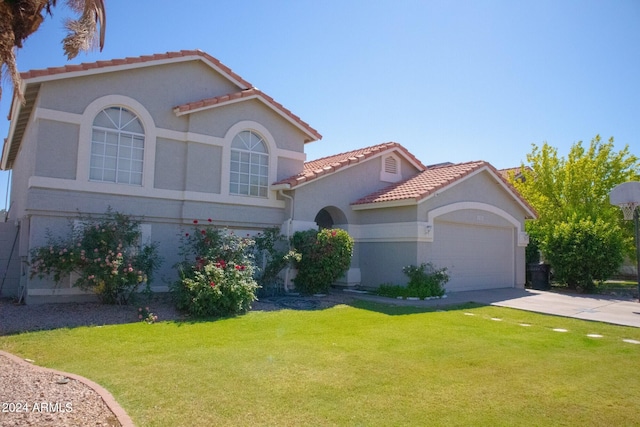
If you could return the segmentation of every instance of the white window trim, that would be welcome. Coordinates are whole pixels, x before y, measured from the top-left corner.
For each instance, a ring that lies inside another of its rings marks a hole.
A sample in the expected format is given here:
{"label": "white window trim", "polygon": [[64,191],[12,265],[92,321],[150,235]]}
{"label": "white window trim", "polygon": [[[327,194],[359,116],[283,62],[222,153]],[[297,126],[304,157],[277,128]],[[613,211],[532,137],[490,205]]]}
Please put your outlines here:
{"label": "white window trim", "polygon": [[[94,120],[99,113],[106,108],[114,106],[124,108],[130,111],[139,118],[143,126],[145,133],[142,183],[141,188],[152,188],[154,180],[156,143],[157,131],[152,117],[142,104],[132,98],[120,95],[108,95],[95,100],[87,106],[82,115],[80,126],[78,149],[78,158],[76,174],[76,180],[80,182],[89,182],[89,168],[91,156],[91,145]],[[119,187],[125,184],[97,181],[91,181],[97,184],[113,187]]]}
{"label": "white window trim", "polygon": [[[265,200],[272,200],[276,199],[275,192],[271,190],[271,184],[277,181],[276,177],[277,169],[277,149],[273,135],[262,125],[253,121],[240,121],[229,128],[224,138],[224,144],[222,158],[221,194],[237,198],[242,198],[254,200],[260,199]],[[231,193],[230,188],[231,160],[231,144],[236,135],[243,131],[253,131],[261,136],[267,147],[269,159],[268,162],[268,180],[267,197],[260,197]]]}
{"label": "white window trim", "polygon": [[[270,157],[268,146],[261,135],[251,129],[238,133],[232,142],[231,150],[231,154],[237,153],[238,157],[238,166],[237,170],[231,170],[231,174],[238,174],[238,182],[233,183],[230,178],[230,194],[235,195],[255,197],[268,198],[269,180],[269,166],[268,161]],[[239,135],[244,133],[259,138],[261,144],[266,151],[264,152],[258,150],[254,151],[251,147],[247,148],[246,143],[242,141],[245,147],[240,148],[233,143]],[[231,186],[237,186],[239,190],[242,185],[240,178],[243,174],[241,171],[243,162],[242,158],[244,153],[249,155],[248,167],[249,169],[248,175],[247,190],[247,194],[239,191],[237,192],[231,190]],[[267,175],[261,174],[262,160],[266,158],[267,162]],[[257,184],[253,184],[250,179],[255,175],[260,181],[265,180],[264,185],[260,182]],[[256,165],[251,160],[254,154],[261,160]],[[256,166],[260,169],[257,175],[252,172],[252,166]],[[251,194],[253,189],[257,190],[258,194]],[[264,187],[264,195],[259,194]]]}
{"label": "white window trim", "polygon": [[[380,173],[380,180],[384,182],[388,182],[393,183],[398,182],[402,180],[401,167],[401,161],[398,155],[391,154],[381,156]],[[396,173],[390,173],[386,171],[386,162],[389,157],[395,160],[397,166]]]}

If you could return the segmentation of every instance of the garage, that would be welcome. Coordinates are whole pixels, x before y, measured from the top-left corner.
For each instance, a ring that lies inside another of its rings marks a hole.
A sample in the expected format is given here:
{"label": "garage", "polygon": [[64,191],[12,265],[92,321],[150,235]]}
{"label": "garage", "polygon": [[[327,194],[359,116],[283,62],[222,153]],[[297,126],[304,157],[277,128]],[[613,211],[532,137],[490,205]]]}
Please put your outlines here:
{"label": "garage", "polygon": [[446,285],[447,292],[502,288],[515,286],[515,259],[514,230],[513,226],[503,227],[442,221],[435,219],[434,224],[434,237],[430,260],[437,268],[446,267],[450,276],[450,280]]}

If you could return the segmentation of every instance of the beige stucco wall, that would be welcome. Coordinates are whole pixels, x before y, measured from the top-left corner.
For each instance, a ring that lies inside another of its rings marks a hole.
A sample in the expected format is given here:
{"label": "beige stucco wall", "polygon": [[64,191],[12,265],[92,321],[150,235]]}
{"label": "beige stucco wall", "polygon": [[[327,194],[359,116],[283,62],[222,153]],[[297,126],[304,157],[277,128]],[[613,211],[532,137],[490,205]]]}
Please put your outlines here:
{"label": "beige stucco wall", "polygon": [[[11,218],[15,220],[30,218],[30,227],[25,228],[25,245],[19,249],[25,256],[30,249],[45,243],[44,236],[48,228],[58,231],[67,229],[68,218],[78,214],[100,215],[109,208],[138,217],[151,227],[151,239],[157,241],[165,262],[155,284],[164,287],[176,278],[173,266],[177,260],[178,238],[194,219],[214,218],[214,224],[250,232],[281,225],[285,219],[285,204],[273,190],[267,199],[229,195],[228,183],[229,165],[223,162],[229,156],[231,140],[237,131],[248,129],[256,130],[267,139],[271,159],[270,176],[272,182],[292,175],[303,169],[305,133],[260,101],[252,100],[178,116],[173,111],[174,106],[241,90],[199,60],[43,82],[18,155],[13,165],[12,204]],[[133,111],[141,118],[145,131],[145,176],[142,187],[89,181],[90,131],[94,116],[86,113],[102,102],[107,106],[120,105]],[[41,281],[35,278],[28,282],[29,289],[45,294],[55,286],[50,279]],[[42,295],[31,299],[49,300],[50,296]]]}
{"label": "beige stucco wall", "polygon": [[188,122],[182,118],[176,117],[172,110],[176,106],[191,102],[235,92],[240,89],[200,61],[190,61],[158,65],[114,72],[83,76],[47,82],[40,88],[39,107],[81,114],[89,103],[98,98],[109,95],[122,95],[132,97],[147,108],[155,123],[165,128],[180,131],[188,131]]}
{"label": "beige stucco wall", "polygon": [[[352,210],[351,203],[362,197],[393,184],[379,180],[382,166],[382,155],[354,165],[338,172],[316,179],[308,184],[295,189],[295,220],[313,221],[318,212],[325,207],[334,206],[342,210],[346,217],[349,224],[361,224],[381,222],[378,218],[371,218],[369,212],[365,213]],[[389,218],[389,222],[405,221],[416,221],[415,210],[400,209],[381,213],[380,215],[390,215],[395,219]],[[407,162],[403,160],[401,171],[405,179],[417,173],[416,169]]]}
{"label": "beige stucco wall", "polygon": [[157,138],[156,143],[155,173],[154,176],[154,188],[160,189],[177,190],[182,190],[186,188],[185,166],[187,162],[187,144],[183,142],[164,138]]}
{"label": "beige stucco wall", "polygon": [[75,179],[76,173],[78,146],[78,138],[79,128],[77,125],[47,120],[38,120],[38,132],[41,136],[37,142],[36,163],[35,172],[38,176],[69,179]]}
{"label": "beige stucco wall", "polygon": [[523,226],[525,212],[523,209],[496,179],[489,172],[485,170],[463,179],[459,181],[453,186],[442,191],[437,192],[435,196],[429,198],[419,204],[418,211],[418,218],[423,221],[426,221],[428,212],[433,209],[461,201],[485,203],[499,207],[515,218],[520,218]]}

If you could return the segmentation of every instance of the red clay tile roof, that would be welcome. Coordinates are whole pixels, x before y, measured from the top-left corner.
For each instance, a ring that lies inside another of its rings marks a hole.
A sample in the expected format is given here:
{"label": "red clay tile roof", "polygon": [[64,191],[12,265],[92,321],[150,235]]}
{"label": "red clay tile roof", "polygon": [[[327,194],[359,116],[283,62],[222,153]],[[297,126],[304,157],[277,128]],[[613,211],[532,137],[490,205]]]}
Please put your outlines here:
{"label": "red clay tile roof", "polygon": [[53,76],[58,74],[76,72],[80,72],[118,66],[142,64],[148,62],[185,58],[196,56],[209,63],[235,81],[244,89],[252,87],[252,85],[215,58],[204,52],[199,50],[182,50],[177,52],[169,52],[161,54],[147,55],[117,59],[99,61],[91,63],[85,63],[74,65],[68,65],[43,69],[32,70],[21,73],[22,80],[26,80],[41,77]]}
{"label": "red clay tile roof", "polygon": [[464,163],[431,167],[413,177],[401,182],[393,184],[387,187],[366,196],[352,203],[352,205],[360,205],[399,201],[403,200],[408,201],[412,200],[418,202],[449,185],[482,168],[488,168],[513,194],[534,216],[535,210],[501,174],[491,165],[484,161],[473,161]]}
{"label": "red clay tile roof", "polygon": [[177,106],[173,110],[178,115],[186,114],[208,108],[249,99],[260,98],[266,103],[299,126],[311,137],[309,141],[318,140],[323,136],[299,117],[286,108],[281,104],[277,102],[271,97],[258,89],[252,88],[237,92],[216,97],[204,99],[197,101]]}
{"label": "red clay tile roof", "polygon": [[352,203],[354,205],[385,202],[412,199],[418,201],[432,194],[439,189],[460,179],[474,171],[488,164],[482,161],[472,161],[474,162],[461,163],[448,166],[438,166],[427,169],[419,174],[404,181],[397,183],[391,185],[364,197]]}
{"label": "red clay tile roof", "polygon": [[[498,171],[505,179],[509,179],[509,174],[514,173],[512,174],[516,177],[522,173],[522,167],[513,167],[511,168],[507,168],[498,170]],[[532,170],[529,166],[525,166],[524,169],[530,171]]]}
{"label": "red clay tile roof", "polygon": [[[309,141],[323,138],[320,134],[297,116],[267,95],[254,88],[252,84],[245,80],[217,59],[200,50],[181,50],[181,51],[135,57],[131,57],[56,67],[32,70],[21,73],[24,85],[28,88],[35,88],[36,96],[40,81],[52,80],[68,77],[63,74],[80,73],[84,75],[110,71],[110,67],[134,68],[138,66],[153,65],[158,62],[176,62],[200,59],[225,76],[240,89],[240,94],[247,90],[254,89],[264,101],[310,136]],[[24,123],[18,125],[19,130],[16,134],[20,136],[14,144],[13,134],[3,145],[2,161],[0,167],[4,169],[11,168],[20,146]],[[16,105],[14,96],[9,114],[10,121],[15,108],[20,109],[20,115],[26,117],[23,121],[28,119],[28,114],[23,114],[29,106]],[[32,108],[35,96],[28,101]]]}
{"label": "red clay tile roof", "polygon": [[401,152],[421,170],[426,168],[418,159],[399,143],[393,142],[390,142],[329,156],[304,163],[304,170],[298,174],[274,183],[274,185],[281,185],[288,184],[292,188],[320,177],[324,175],[332,173],[342,168],[365,160],[383,152],[396,149]]}

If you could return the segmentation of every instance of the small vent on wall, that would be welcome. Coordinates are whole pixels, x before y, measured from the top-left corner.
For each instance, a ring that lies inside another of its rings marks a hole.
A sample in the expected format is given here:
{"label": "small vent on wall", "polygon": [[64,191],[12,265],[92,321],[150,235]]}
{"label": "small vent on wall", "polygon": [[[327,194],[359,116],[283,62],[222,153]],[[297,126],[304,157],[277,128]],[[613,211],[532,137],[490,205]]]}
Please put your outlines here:
{"label": "small vent on wall", "polygon": [[397,160],[393,157],[390,156],[385,158],[385,172],[389,174],[396,174],[398,173],[398,169]]}
{"label": "small vent on wall", "polygon": [[382,163],[380,171],[380,177],[381,181],[386,182],[397,182],[402,179],[400,159],[395,155],[392,154],[382,158]]}

